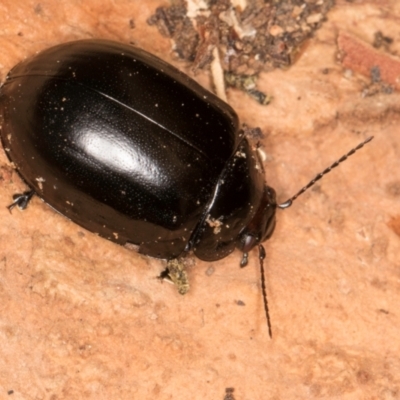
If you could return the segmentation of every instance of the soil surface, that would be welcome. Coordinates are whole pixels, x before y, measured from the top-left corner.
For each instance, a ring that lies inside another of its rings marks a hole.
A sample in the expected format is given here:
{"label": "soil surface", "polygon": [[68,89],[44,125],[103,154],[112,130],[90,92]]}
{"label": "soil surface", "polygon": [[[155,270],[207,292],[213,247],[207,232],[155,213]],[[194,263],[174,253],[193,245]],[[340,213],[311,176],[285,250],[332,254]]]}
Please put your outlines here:
{"label": "soil surface", "polygon": [[[286,399],[400,399],[400,95],[398,91],[400,73],[393,72],[400,64],[400,3],[396,0],[338,0],[320,29],[306,42],[292,67],[261,74],[257,87],[274,98],[268,106],[261,106],[239,90],[229,89],[226,96],[244,124],[262,128],[267,182],[276,189],[279,201],[285,201],[325,167],[372,134],[374,140],[294,202],[292,208],[278,211],[276,232],[266,244],[266,280],[273,334],[270,340],[264,314],[257,251],[251,252],[248,268],[239,269],[241,254],[237,251],[220,262],[207,263],[197,260],[188,272],[192,289],[182,297],[173,286],[155,279],[165,266],[165,262],[149,258],[105,240],[77,226],[34,197],[26,212],[6,210],[13,194],[27,189],[0,150],[0,399],[225,399],[247,400]],[[3,0],[0,5],[0,80],[17,62],[53,45],[72,40],[95,37],[134,43],[192,74],[190,67],[171,53],[171,42],[146,22],[162,3],[157,0],[140,1],[56,0]],[[194,77],[206,87],[210,87],[209,76],[201,71]],[[373,70],[365,68],[364,59]]]}

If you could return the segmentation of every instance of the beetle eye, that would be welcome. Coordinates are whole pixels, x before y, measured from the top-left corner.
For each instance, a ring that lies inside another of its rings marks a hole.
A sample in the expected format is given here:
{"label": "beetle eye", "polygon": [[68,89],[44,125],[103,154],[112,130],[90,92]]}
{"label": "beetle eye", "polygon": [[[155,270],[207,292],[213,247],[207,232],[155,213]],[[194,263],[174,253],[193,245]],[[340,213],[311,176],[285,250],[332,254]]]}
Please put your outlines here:
{"label": "beetle eye", "polygon": [[246,253],[252,249],[259,241],[259,239],[255,236],[247,234],[247,235],[244,236],[242,248],[241,250],[245,253]]}

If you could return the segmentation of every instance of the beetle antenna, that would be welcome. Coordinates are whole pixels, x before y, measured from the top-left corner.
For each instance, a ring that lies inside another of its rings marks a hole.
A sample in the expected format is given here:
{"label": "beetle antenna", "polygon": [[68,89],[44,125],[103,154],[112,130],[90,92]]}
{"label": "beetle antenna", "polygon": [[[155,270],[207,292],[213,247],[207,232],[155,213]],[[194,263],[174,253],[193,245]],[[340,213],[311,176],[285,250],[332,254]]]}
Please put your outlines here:
{"label": "beetle antenna", "polygon": [[283,203],[276,206],[279,208],[284,209],[290,207],[295,199],[296,199],[307,190],[311,187],[319,180],[333,169],[346,160],[350,156],[352,155],[373,139],[372,135],[365,140],[346,154],[336,161],[330,166],[320,173],[305,186],[296,194]]}
{"label": "beetle antenna", "polygon": [[259,248],[259,255],[261,274],[261,282],[263,297],[264,302],[264,306],[267,322],[268,328],[268,332],[271,339],[272,339],[272,330],[268,304],[266,288],[265,280],[264,265],[264,260],[266,256],[265,249],[260,243]]}

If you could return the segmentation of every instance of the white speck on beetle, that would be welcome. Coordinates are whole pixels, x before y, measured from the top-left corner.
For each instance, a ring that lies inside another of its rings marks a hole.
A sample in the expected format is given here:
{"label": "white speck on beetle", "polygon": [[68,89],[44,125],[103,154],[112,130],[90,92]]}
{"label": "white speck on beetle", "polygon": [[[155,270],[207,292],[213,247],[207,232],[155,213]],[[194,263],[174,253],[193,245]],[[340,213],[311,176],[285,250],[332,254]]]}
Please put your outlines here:
{"label": "white speck on beetle", "polygon": [[208,225],[212,228],[214,228],[213,231],[214,234],[216,234],[220,233],[222,224],[222,221],[220,221],[224,218],[222,216],[217,219],[211,218],[210,214],[208,214],[206,220],[205,220]]}
{"label": "white speck on beetle", "polygon": [[237,151],[235,154],[235,156],[242,158],[246,158],[246,154],[242,151]]}

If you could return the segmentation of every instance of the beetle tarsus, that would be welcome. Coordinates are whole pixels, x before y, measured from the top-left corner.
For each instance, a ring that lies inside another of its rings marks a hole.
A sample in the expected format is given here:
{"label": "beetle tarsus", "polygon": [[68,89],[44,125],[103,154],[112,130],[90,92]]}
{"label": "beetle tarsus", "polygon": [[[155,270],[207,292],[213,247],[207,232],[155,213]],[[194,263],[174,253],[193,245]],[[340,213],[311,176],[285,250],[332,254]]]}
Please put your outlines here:
{"label": "beetle tarsus", "polygon": [[24,210],[26,209],[29,202],[35,193],[33,190],[31,190],[25,192],[21,194],[20,193],[16,194],[13,195],[13,203],[8,206],[7,207],[11,214],[12,209],[17,206],[20,210]]}
{"label": "beetle tarsus", "polygon": [[248,262],[248,253],[246,252],[244,253],[243,254],[242,259],[240,263],[240,267],[243,268],[247,266]]}

